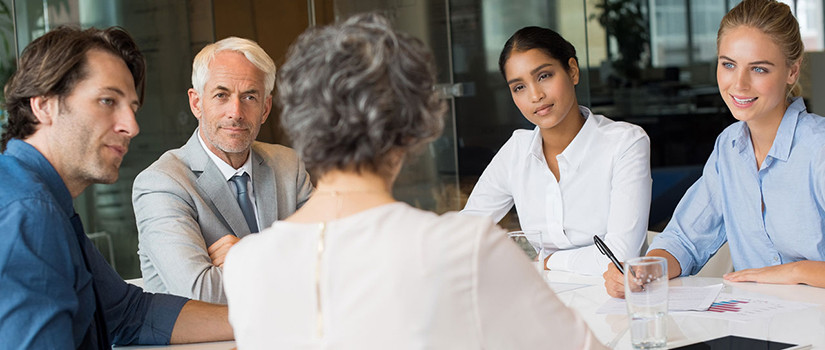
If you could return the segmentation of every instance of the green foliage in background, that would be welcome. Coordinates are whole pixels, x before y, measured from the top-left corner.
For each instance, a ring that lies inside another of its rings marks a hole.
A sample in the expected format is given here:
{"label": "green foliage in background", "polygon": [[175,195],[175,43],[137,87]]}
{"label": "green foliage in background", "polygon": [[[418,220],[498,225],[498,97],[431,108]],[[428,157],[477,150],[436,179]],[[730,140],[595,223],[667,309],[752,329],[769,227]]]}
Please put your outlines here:
{"label": "green foliage in background", "polygon": [[591,15],[591,19],[597,19],[608,35],[613,36],[616,40],[620,57],[613,59],[613,67],[625,78],[632,82],[639,79],[642,68],[646,65],[642,58],[648,47],[650,41],[646,15],[639,1],[635,0],[603,0],[595,6],[601,10],[601,14]]}

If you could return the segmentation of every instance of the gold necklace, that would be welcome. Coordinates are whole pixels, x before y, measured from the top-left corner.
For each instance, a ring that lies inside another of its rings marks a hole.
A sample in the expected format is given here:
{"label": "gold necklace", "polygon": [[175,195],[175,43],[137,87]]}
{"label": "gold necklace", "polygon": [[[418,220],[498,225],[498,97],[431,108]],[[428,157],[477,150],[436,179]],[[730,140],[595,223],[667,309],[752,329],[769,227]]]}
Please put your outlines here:
{"label": "gold necklace", "polygon": [[312,195],[328,195],[337,196],[355,194],[390,194],[386,190],[372,189],[361,189],[359,190],[316,190]]}
{"label": "gold necklace", "polygon": [[[390,196],[392,195],[385,190],[375,189],[356,189],[352,190],[348,189],[342,190],[315,190],[312,196],[321,195],[330,195],[335,202],[334,206],[336,207],[334,219],[340,219],[344,204],[344,198],[350,195],[362,195],[385,196]],[[351,198],[348,200],[352,201],[355,200]]]}

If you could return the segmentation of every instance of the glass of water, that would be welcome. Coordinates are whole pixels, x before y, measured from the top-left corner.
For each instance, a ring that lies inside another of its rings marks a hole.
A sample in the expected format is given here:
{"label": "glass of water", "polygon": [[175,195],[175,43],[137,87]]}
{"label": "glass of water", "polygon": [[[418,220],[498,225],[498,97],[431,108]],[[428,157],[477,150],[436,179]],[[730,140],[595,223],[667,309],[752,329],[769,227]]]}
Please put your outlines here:
{"label": "glass of water", "polygon": [[521,231],[512,231],[507,233],[508,237],[518,246],[524,251],[527,256],[536,266],[537,270],[542,271],[544,270],[543,261],[540,261],[543,254],[544,249],[542,237],[542,232],[538,230],[525,230]]}
{"label": "glass of water", "polygon": [[668,282],[667,261],[660,257],[639,257],[628,260],[625,264],[625,296],[630,323],[631,341],[634,349],[665,349],[667,344],[666,321],[668,306]]}

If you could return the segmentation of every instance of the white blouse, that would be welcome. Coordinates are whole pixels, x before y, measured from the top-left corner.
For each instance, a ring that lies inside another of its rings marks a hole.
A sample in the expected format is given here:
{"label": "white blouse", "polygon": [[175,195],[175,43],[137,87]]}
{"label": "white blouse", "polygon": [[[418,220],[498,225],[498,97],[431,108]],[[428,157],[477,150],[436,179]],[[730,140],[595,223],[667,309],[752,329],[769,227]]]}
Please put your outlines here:
{"label": "white blouse", "polygon": [[580,112],[586,119],[582,128],[565,150],[557,156],[560,178],[559,182],[549,169],[542,150],[542,140],[538,127],[533,130],[516,130],[495,156],[481,176],[461,213],[489,217],[499,222],[514,204],[522,230],[541,230],[546,255],[552,254],[547,263],[547,268],[594,275],[602,274],[610,261],[594,246],[593,235],[600,236],[620,261],[638,256],[646,236],[651,197],[650,142],[642,128],[625,122],[615,122],[601,115],[596,115],[581,105]]}
{"label": "white blouse", "polygon": [[224,266],[224,285],[228,300],[230,319],[239,349],[287,348],[292,349],[513,349],[546,348],[562,349],[603,348],[579,316],[560,302],[519,248],[508,241],[503,231],[489,220],[454,214],[438,215],[413,208],[403,203],[392,203],[324,224],[305,224],[277,222],[259,234],[246,236],[230,250]]}

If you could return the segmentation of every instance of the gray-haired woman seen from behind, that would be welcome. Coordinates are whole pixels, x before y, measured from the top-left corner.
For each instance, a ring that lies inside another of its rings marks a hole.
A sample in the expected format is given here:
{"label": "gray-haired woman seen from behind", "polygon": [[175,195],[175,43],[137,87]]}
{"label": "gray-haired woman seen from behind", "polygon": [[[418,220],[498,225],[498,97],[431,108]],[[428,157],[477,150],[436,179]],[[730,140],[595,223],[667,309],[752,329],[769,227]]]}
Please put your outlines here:
{"label": "gray-haired woman seen from behind", "polygon": [[410,348],[459,349],[536,348],[573,349],[602,347],[579,316],[563,306],[517,247],[507,241],[505,233],[488,219],[454,214],[436,215],[394,200],[390,191],[407,153],[441,133],[444,104],[435,95],[433,58],[421,41],[393,30],[385,17],[367,13],[324,28],[313,28],[302,34],[292,47],[277,79],[283,122],[295,148],[313,174],[318,176],[316,193],[294,215],[253,236],[244,237],[230,252],[223,268],[232,326],[239,348],[350,348],[365,349]]}

